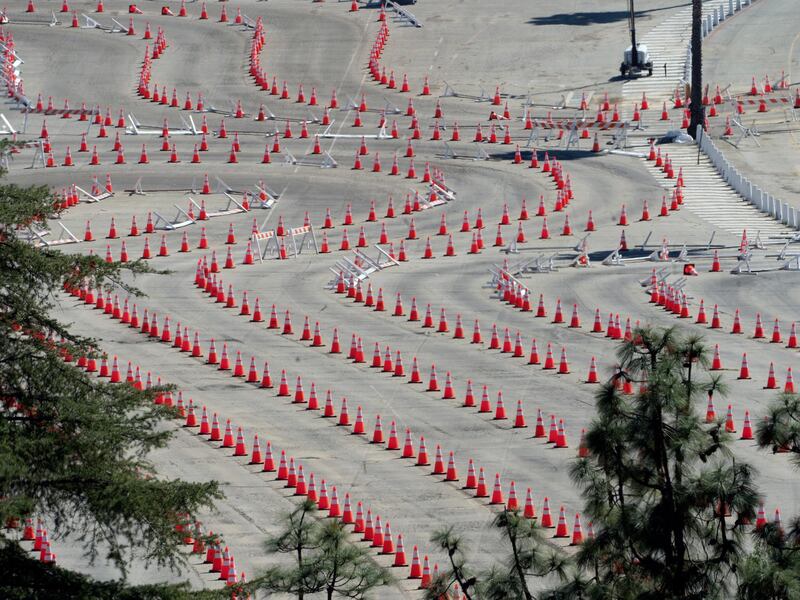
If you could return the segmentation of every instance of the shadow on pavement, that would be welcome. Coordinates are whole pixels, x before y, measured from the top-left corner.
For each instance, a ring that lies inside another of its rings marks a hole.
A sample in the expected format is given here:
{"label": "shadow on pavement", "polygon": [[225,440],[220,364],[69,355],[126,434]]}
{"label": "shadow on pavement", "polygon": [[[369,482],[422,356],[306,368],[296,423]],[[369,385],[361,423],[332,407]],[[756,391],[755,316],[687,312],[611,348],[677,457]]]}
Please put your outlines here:
{"label": "shadow on pavement", "polygon": [[[627,19],[629,15],[628,11],[585,12],[563,13],[531,18],[528,23],[534,25],[562,25],[587,26],[613,23]],[[691,5],[691,1],[678,4],[641,11],[636,11],[636,17],[643,17],[655,12],[673,9]]]}

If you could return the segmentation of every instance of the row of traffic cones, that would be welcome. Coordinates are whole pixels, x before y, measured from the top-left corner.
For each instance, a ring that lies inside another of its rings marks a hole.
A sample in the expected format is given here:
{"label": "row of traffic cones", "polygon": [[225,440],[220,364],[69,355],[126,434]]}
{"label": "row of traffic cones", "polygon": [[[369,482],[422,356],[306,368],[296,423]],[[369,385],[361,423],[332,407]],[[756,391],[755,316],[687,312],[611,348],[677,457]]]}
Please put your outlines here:
{"label": "row of traffic cones", "polygon": [[[233,448],[233,456],[248,456],[248,452],[242,427],[238,427],[235,438],[230,420],[226,421],[224,434],[220,425],[218,415],[214,413],[210,422],[205,406],[199,423],[191,400],[186,411],[181,411],[186,420],[185,427],[199,427],[200,434],[208,435],[210,440],[222,442],[220,448]],[[293,458],[286,464],[286,454],[282,451],[280,465],[277,469],[277,479],[287,481],[287,487],[295,488],[295,495],[312,495],[322,504],[319,508],[327,508],[336,517],[340,516],[335,488],[332,498],[328,500],[324,481],[319,496],[317,496],[312,473],[308,486],[304,479],[302,465],[295,466]],[[445,475],[445,481],[458,481],[458,476],[454,455],[450,451],[446,467],[441,447],[437,445],[433,465],[432,474]],[[402,447],[402,457],[415,459],[417,466],[429,466],[430,462],[424,438],[420,438],[420,442],[417,450],[412,446],[410,430],[406,430],[406,440]],[[518,510],[515,483],[511,481],[507,503],[503,499],[503,494],[500,482],[500,475],[496,473],[494,489],[491,496],[490,504],[504,504],[508,510]],[[271,446],[268,442],[266,453],[262,455],[257,435],[253,442],[251,464],[264,464],[263,471],[275,471],[275,465]],[[358,407],[352,434],[365,434],[363,411]],[[384,442],[380,416],[377,416],[371,443],[380,445]],[[392,422],[387,445],[388,449],[400,450],[395,422]],[[479,478],[474,486],[477,497],[483,497],[486,486],[481,468]],[[525,516],[536,518],[529,487],[525,504]],[[341,425],[350,425],[345,398],[337,421]],[[279,395],[286,395],[288,387],[285,372],[282,372]],[[548,499],[544,499],[543,522],[546,526],[550,520]],[[304,401],[302,387],[298,379],[294,402]],[[564,525],[561,518],[556,528],[556,537],[566,537]],[[332,397],[328,394],[324,416],[335,417],[330,407]],[[468,477],[467,489],[472,488],[471,481],[474,477],[473,464],[470,460],[471,473]],[[208,362],[215,363],[212,339]],[[573,538],[573,543],[581,543],[582,538],[578,532]],[[348,502],[346,497],[344,513],[347,513]],[[223,361],[225,356],[225,347],[223,346]],[[416,574],[412,568],[412,578]]]}
{"label": "row of traffic cones", "polygon": [[[286,481],[286,487],[295,489],[295,496],[306,496],[314,500],[321,510],[327,510],[329,516],[341,518],[345,524],[354,524],[356,533],[363,532],[381,553],[395,555],[394,566],[401,567],[407,566],[402,536],[398,536],[397,548],[392,541],[388,521],[381,532],[380,517],[376,517],[373,527],[371,511],[367,511],[367,520],[363,518],[362,503],[358,501],[356,515],[352,512],[350,496],[346,493],[343,508],[339,504],[337,492],[335,485],[329,498],[325,481],[321,480],[321,488],[317,491],[313,472],[306,483],[303,466],[290,457],[287,465],[285,451],[281,451],[280,465],[276,467],[271,444],[267,442],[263,454],[257,434],[253,440],[252,453],[248,452],[242,427],[236,427],[236,435],[230,419],[226,420],[224,430],[220,425],[219,415],[214,412],[210,419],[205,405],[199,419],[192,400],[185,406],[180,392],[175,416],[185,419],[184,427],[189,428],[198,428],[198,434],[205,436],[212,442],[220,442],[219,447],[223,449],[231,449],[234,457],[250,457],[250,464],[263,464],[262,471],[267,472],[276,472],[276,480]],[[210,540],[206,561],[212,564],[211,572],[218,573],[230,586],[245,580],[236,578],[233,560],[231,556],[226,570],[220,562],[223,554],[228,555],[227,547],[220,553],[221,543],[209,532]],[[185,532],[184,543],[193,544],[193,553],[202,553],[204,549],[197,522],[193,532],[188,525],[176,525],[176,530]],[[160,400],[157,396],[155,402],[172,406],[172,400]],[[373,536],[380,536],[381,544],[376,544]],[[414,546],[414,554],[417,559],[417,548]],[[412,566],[412,577],[416,574]]]}

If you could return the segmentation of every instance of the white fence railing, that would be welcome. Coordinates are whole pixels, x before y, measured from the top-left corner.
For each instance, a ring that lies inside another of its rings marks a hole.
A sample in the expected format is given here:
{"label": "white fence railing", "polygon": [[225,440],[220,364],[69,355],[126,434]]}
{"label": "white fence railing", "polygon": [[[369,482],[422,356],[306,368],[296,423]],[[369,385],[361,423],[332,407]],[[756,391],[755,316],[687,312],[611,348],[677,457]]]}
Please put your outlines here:
{"label": "white fence railing", "polygon": [[[716,169],[725,181],[744,199],[764,213],[792,228],[800,229],[800,211],[770,194],[756,185],[739,172],[725,157],[709,136],[698,127],[697,142],[702,152],[707,155]],[[706,15],[702,23],[702,32],[703,38],[707,37],[717,26],[745,8],[753,4],[757,0],[722,0],[716,8]],[[691,43],[687,47],[684,79],[689,82],[691,78]]]}
{"label": "white fence railing", "polygon": [[709,158],[716,169],[722,177],[736,192],[762,212],[768,214],[773,218],[795,229],[800,229],[800,211],[765,191],[742,175],[726,158],[713,142],[712,138],[703,132],[702,127],[698,127],[697,140],[701,151]]}

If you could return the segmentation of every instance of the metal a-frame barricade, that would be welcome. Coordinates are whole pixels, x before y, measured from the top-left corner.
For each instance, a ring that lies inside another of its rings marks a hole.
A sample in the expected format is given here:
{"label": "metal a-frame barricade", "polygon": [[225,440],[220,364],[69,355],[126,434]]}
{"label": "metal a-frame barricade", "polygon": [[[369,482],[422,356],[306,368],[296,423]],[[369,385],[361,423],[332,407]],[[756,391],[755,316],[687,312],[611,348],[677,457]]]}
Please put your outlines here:
{"label": "metal a-frame barricade", "polygon": [[[550,131],[557,131],[555,125],[551,126],[545,121],[538,119],[533,119],[532,122],[533,125],[530,131],[528,138],[523,147],[528,148],[534,148],[534,149],[542,143],[549,144],[552,138]],[[540,131],[544,131],[545,133],[544,137],[540,141]],[[556,135],[557,141],[559,139]]]}
{"label": "metal a-frame barricade", "polygon": [[340,277],[344,277],[346,282],[352,281],[357,282],[367,279],[373,273],[394,266],[399,266],[400,264],[397,260],[379,246],[375,245],[376,254],[374,258],[369,256],[364,249],[359,248],[351,249],[354,255],[352,260],[346,256],[336,261],[335,265],[329,268],[334,275],[334,279],[327,284],[330,289],[334,289]]}
{"label": "metal a-frame barricade", "polygon": [[[476,102],[491,102],[493,99],[493,95],[489,95],[483,87],[480,88],[480,95],[468,94],[456,91],[448,82],[444,81],[445,89],[441,97],[454,97],[474,100]],[[501,94],[501,98],[508,98],[507,94]]]}
{"label": "metal a-frame barricade", "polygon": [[51,235],[51,231],[37,228],[32,225],[27,226],[28,235],[26,239],[36,247],[46,247],[77,243],[81,242],[60,220],[56,223],[59,227],[60,234],[58,238],[46,239]]}
{"label": "metal a-frame barricade", "polygon": [[392,0],[386,0],[385,5],[395,13],[395,19],[407,23],[412,26],[417,28],[421,28],[422,24],[417,17],[407,10],[400,7],[397,3]]}
{"label": "metal a-frame barricade", "polygon": [[528,287],[512,273],[510,268],[506,268],[495,265],[489,266],[489,271],[492,275],[490,282],[484,287],[490,287],[496,295],[502,298],[506,289],[509,285],[513,285],[525,295],[530,295],[530,291]]}
{"label": "metal a-frame barricade", "polygon": [[[245,208],[238,200],[231,195],[231,192],[237,192],[219,177],[214,177],[216,183],[213,194],[221,194],[227,198],[227,202],[223,207],[216,209],[210,209],[206,206],[206,213],[209,218],[224,216],[249,212],[249,209]],[[194,205],[199,211],[203,209],[195,200],[189,197],[190,203]],[[193,180],[191,191],[196,194],[199,193]]]}
{"label": "metal a-frame barricade", "polygon": [[[294,258],[298,257],[305,247],[312,248],[316,254],[319,254],[319,249],[312,224],[304,226],[292,228],[287,231],[285,238],[288,237],[290,240],[290,249]],[[285,245],[279,242],[280,250],[278,256],[284,259],[284,251]],[[289,254],[286,254],[285,258],[289,258]],[[298,245],[298,237],[300,240]]]}
{"label": "metal a-frame barricade", "polygon": [[277,256],[280,256],[280,251],[278,243],[278,239],[275,230],[266,230],[251,234],[251,242],[255,244],[260,261],[263,262],[269,252],[269,255],[273,253]]}
{"label": "metal a-frame barricade", "polygon": [[338,168],[338,163],[330,154],[327,150],[323,151],[320,155],[308,154],[303,155],[298,158],[296,157],[290,152],[287,149],[284,153],[284,164],[300,166],[310,166],[320,168]]}
{"label": "metal a-frame barricade", "polygon": [[[434,172],[431,177],[429,197],[428,203],[432,206],[438,206],[456,200],[457,195],[456,191],[448,186],[444,180],[438,177],[437,172]],[[430,200],[430,192],[436,193],[437,199],[435,200]]]}
{"label": "metal a-frame barricade", "polygon": [[[227,192],[223,192],[223,195],[227,198],[227,202],[224,206],[216,210],[211,210],[206,206],[206,215],[209,219],[211,218],[249,212],[242,204]],[[203,210],[202,205],[200,204],[191,197],[189,197],[189,201],[190,205],[196,208],[198,213]],[[188,213],[179,208],[177,209],[186,216],[189,217]]]}
{"label": "metal a-frame barricade", "polygon": [[739,255],[737,265],[729,272],[732,274],[757,274],[757,272],[752,269],[751,261],[753,256],[752,251],[748,250],[747,251]]}
{"label": "metal a-frame barricade", "polygon": [[630,126],[629,122],[625,121],[613,132],[611,145],[612,144],[614,150],[623,150],[627,148],[628,144],[628,134]]}
{"label": "metal a-frame barricade", "polygon": [[464,159],[476,161],[480,161],[489,160],[491,157],[480,144],[475,146],[475,153],[473,156],[457,154],[449,144],[445,140],[442,143],[444,150],[441,156],[444,159]]}
{"label": "metal a-frame barricade", "polygon": [[605,266],[625,266],[625,262],[623,262],[620,248],[617,248],[602,260],[602,264]]}
{"label": "metal a-frame barricade", "polygon": [[800,271],[800,254],[791,254],[786,257],[780,269],[783,270],[796,271]]}
{"label": "metal a-frame barricade", "polygon": [[591,267],[591,261],[588,250],[588,239],[591,233],[587,233],[575,246],[574,249],[578,254],[569,265],[578,268],[587,268]]}
{"label": "metal a-frame barricade", "polygon": [[109,33],[118,33],[122,32],[127,33],[127,28],[123,26],[112,18],[115,25],[109,26],[103,24],[85,13],[81,13],[81,16],[84,20],[84,24],[80,28],[89,29],[94,29],[96,28]]}
{"label": "metal a-frame barricade", "polygon": [[101,194],[96,196],[76,185],[75,184],[75,189],[79,194],[79,198],[88,203],[95,203],[113,196],[113,192],[110,192],[104,189],[102,190]]}
{"label": "metal a-frame barricade", "polygon": [[123,33],[128,34],[128,27],[124,25],[112,17],[111,20],[114,24],[110,30],[111,33]]}
{"label": "metal a-frame barricade", "polygon": [[[125,133],[129,135],[162,135],[163,131],[162,127],[150,125],[143,125],[132,113],[128,113],[127,118],[130,125],[125,127]],[[178,114],[184,127],[179,129],[168,128],[168,132],[170,136],[179,135],[199,135],[200,131],[197,128],[191,115],[188,115],[188,121],[183,115]]]}
{"label": "metal a-frame barricade", "polygon": [[[622,246],[618,247],[608,254],[601,262],[605,266],[625,266],[630,263],[651,262],[666,262],[670,261],[668,244],[665,240],[660,249],[654,251],[648,255],[631,257],[622,257]],[[646,249],[648,243],[654,232],[650,231],[641,244],[637,246],[643,253]]]}
{"label": "metal a-frame barricade", "polygon": [[[262,263],[268,254],[274,254],[276,258],[281,259],[296,258],[303,252],[304,248],[314,249],[315,254],[320,253],[313,227],[309,225],[289,229],[284,237],[278,237],[275,230],[260,231],[251,235],[251,241],[255,243],[259,258]],[[290,240],[288,251],[285,242],[285,237]]]}
{"label": "metal a-frame barricade", "polygon": [[242,12],[242,21],[241,25],[246,29],[256,29],[257,25],[257,21]]}
{"label": "metal a-frame barricade", "polygon": [[581,149],[580,146],[581,139],[580,137],[578,124],[576,120],[574,120],[568,124],[567,134],[563,142],[563,148],[566,150],[577,149]]}
{"label": "metal a-frame barricade", "polygon": [[[646,259],[652,262],[668,262],[671,260],[678,260],[678,256],[674,259],[670,259],[670,253],[668,240],[665,238],[662,242],[660,249],[653,251]],[[684,248],[685,251],[685,245]]]}
{"label": "metal a-frame barricade", "polygon": [[45,168],[46,166],[47,155],[44,151],[44,140],[37,140],[35,143],[35,150],[30,168]]}
{"label": "metal a-frame barricade", "polygon": [[800,253],[796,253],[788,252],[790,244],[795,241],[800,241],[800,235],[795,235],[791,238],[787,238],[780,252],[776,258],[779,261],[784,261],[780,268],[781,270],[800,271]]}
{"label": "metal a-frame barricade", "polygon": [[508,243],[501,251],[507,254],[519,254],[519,250],[517,241],[516,236],[513,236]]}
{"label": "metal a-frame barricade", "polygon": [[496,265],[492,265],[488,270],[492,275],[492,279],[490,285],[495,286],[499,285],[499,280],[508,277],[514,278],[515,283],[522,284],[515,277],[528,273],[548,273],[557,271],[558,269],[555,265],[555,261],[557,253],[547,256],[542,254],[523,260],[511,265],[506,262],[503,267]]}
{"label": "metal a-frame barricade", "polygon": [[[259,203],[259,208],[272,208],[280,199],[284,192],[277,192],[271,188],[262,181],[257,182],[259,183],[253,185],[255,192],[253,192],[253,202]],[[285,193],[286,188],[282,189]]]}
{"label": "metal a-frame barricade", "polygon": [[263,209],[271,209],[281,197],[281,193],[278,193],[271,189],[262,182],[255,184],[254,201],[259,203],[259,207]]}
{"label": "metal a-frame barricade", "polygon": [[152,211],[156,218],[154,222],[155,228],[169,231],[173,231],[196,223],[196,219],[176,204],[173,204],[177,211],[175,217],[171,220],[166,218],[162,214],[155,210]]}
{"label": "metal a-frame barricade", "polygon": [[758,137],[761,135],[758,128],[755,118],[752,122],[752,126],[748,127],[742,122],[744,120],[734,111],[731,121],[731,124],[739,133],[735,140],[725,140],[738,149],[742,141],[749,138],[753,140],[757,147],[761,147]]}
{"label": "metal a-frame barricade", "polygon": [[224,208],[207,213],[209,217],[225,216],[235,214],[250,212],[239,201],[227,192],[223,192],[223,194],[228,200],[228,201]]}
{"label": "metal a-frame barricade", "polygon": [[530,259],[525,260],[518,264],[519,273],[524,273],[528,272],[533,273],[548,273],[557,271],[558,269],[554,263],[558,253],[555,253],[548,256],[540,254]]}
{"label": "metal a-frame barricade", "polygon": [[3,124],[0,127],[0,135],[12,135],[18,132],[16,130],[10,123],[3,113],[0,113],[0,122]]}
{"label": "metal a-frame barricade", "polygon": [[653,273],[644,278],[639,281],[640,286],[646,288],[651,286],[653,274],[656,276],[656,283],[666,280],[670,273],[670,269],[667,265],[656,270],[654,267]]}

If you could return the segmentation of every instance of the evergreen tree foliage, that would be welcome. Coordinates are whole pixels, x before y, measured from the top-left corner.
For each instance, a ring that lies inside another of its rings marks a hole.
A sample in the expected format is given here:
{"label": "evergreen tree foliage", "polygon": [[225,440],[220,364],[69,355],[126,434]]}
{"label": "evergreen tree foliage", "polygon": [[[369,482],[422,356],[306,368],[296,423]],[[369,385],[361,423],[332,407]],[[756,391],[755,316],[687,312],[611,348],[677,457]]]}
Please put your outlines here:
{"label": "evergreen tree foliage", "polygon": [[[129,264],[107,263],[99,257],[72,254],[48,247],[34,247],[24,236],[28,224],[43,226],[56,214],[55,199],[45,186],[22,187],[8,183],[0,186],[0,521],[13,525],[29,517],[43,519],[52,538],[69,535],[70,543],[80,543],[89,562],[101,557],[112,561],[124,577],[133,554],[147,562],[176,568],[183,560],[179,544],[181,535],[174,527],[180,516],[211,507],[220,494],[217,483],[190,483],[158,477],[147,457],[151,450],[164,447],[171,435],[162,423],[173,414],[171,410],[153,403],[154,394],[165,390],[137,391],[132,385],[104,383],[68,362],[64,357],[101,356],[94,341],[75,334],[53,315],[63,286],[89,285],[93,288],[111,286],[137,293],[126,281],[148,269],[138,261]],[[0,530],[0,549],[10,560],[0,560],[0,570],[16,569],[13,581],[24,582],[42,566],[19,551],[17,529]],[[91,583],[88,579],[53,567],[50,580],[64,580],[66,598],[70,580],[78,586]],[[0,597],[15,597],[8,588],[0,590]],[[0,585],[10,580],[0,574]]]}

